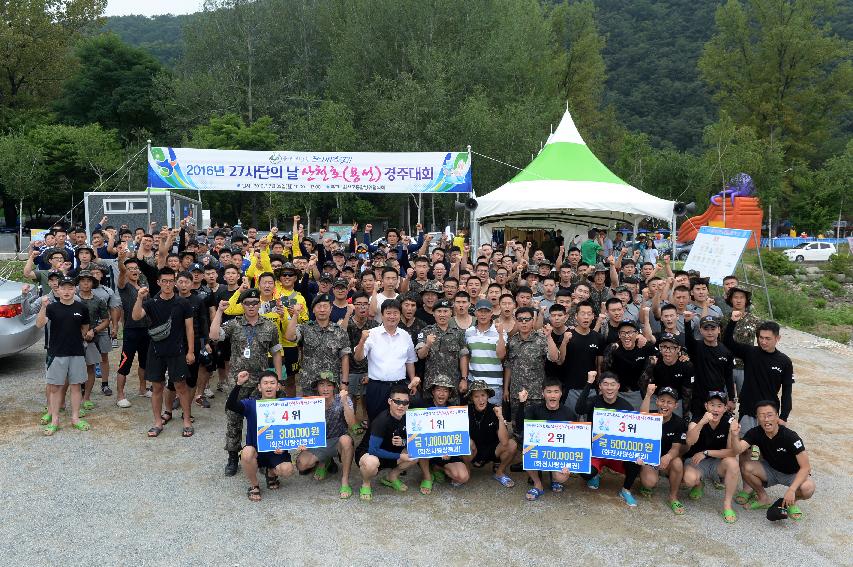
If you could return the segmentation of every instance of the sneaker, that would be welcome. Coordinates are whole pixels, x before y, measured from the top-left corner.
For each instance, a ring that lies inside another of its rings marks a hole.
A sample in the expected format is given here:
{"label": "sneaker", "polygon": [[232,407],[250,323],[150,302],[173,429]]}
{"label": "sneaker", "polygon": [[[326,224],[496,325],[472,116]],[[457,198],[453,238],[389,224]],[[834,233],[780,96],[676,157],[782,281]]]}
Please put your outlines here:
{"label": "sneaker", "polygon": [[145,397],[150,398],[152,397],[153,393],[151,386],[146,389],[145,396]]}
{"label": "sneaker", "polygon": [[623,488],[619,494],[620,496],[625,502],[629,507],[636,507],[637,503],[632,493],[628,490]]}
{"label": "sneaker", "polygon": [[593,490],[598,490],[600,486],[600,475],[596,475],[596,476],[590,479],[586,482],[587,487]]}
{"label": "sneaker", "polygon": [[102,394],[105,396],[112,396],[113,392],[108,385],[103,385],[101,388]]}
{"label": "sneaker", "polygon": [[131,403],[128,399],[124,398],[118,401],[117,400],[116,405],[121,408],[127,408],[131,407]]}
{"label": "sneaker", "polygon": [[215,397],[214,392],[209,388],[205,388],[203,392],[203,396],[207,398],[212,399]]}
{"label": "sneaker", "polygon": [[206,396],[200,396],[196,398],[195,399],[195,404],[199,406],[205,408],[210,408],[211,406],[210,402],[207,400]]}
{"label": "sneaker", "polygon": [[94,371],[96,378],[100,379],[102,377],[102,373],[100,363],[96,363],[94,367]]}

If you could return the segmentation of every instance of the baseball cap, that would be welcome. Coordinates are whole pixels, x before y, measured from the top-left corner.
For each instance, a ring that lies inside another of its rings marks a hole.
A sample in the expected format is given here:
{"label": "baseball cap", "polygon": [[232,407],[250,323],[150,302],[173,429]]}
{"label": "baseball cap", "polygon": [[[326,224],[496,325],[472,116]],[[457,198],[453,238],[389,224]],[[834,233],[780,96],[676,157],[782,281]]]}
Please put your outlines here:
{"label": "baseball cap", "polygon": [[333,283],[333,279],[329,276],[324,274],[324,275],[321,276],[318,281],[320,282],[324,282]]}
{"label": "baseball cap", "polygon": [[434,310],[443,308],[450,309],[452,308],[450,303],[449,300],[445,299],[440,299],[442,300],[437,301],[434,306],[433,308]]}
{"label": "baseball cap", "polygon": [[202,265],[198,263],[193,263],[190,267],[189,271],[192,272],[204,272],[204,269]]}
{"label": "baseball cap", "polygon": [[333,286],[336,287],[348,287],[348,283],[346,279],[342,278],[337,278],[334,282]]}
{"label": "baseball cap", "polygon": [[728,402],[728,397],[726,392],[722,391],[710,391],[707,396],[706,401],[710,401],[713,399],[717,399],[721,401],[725,404]]}
{"label": "baseball cap", "polygon": [[662,395],[668,395],[672,397],[676,401],[680,398],[674,388],[667,386],[656,391],[657,396],[659,397]]}
{"label": "baseball cap", "polygon": [[241,293],[238,299],[238,303],[241,303],[247,299],[260,299],[260,290],[256,288],[251,288]]}
{"label": "baseball cap", "polygon": [[633,329],[633,330],[637,330],[637,328],[636,323],[632,320],[628,319],[624,319],[617,325],[617,330],[621,330],[624,327],[629,327]]}
{"label": "baseball cap", "polygon": [[700,327],[712,326],[719,327],[720,325],[718,319],[710,315],[706,315],[700,319]]}
{"label": "baseball cap", "polygon": [[767,509],[766,516],[769,521],[777,521],[789,518],[788,517],[788,512],[784,505],[784,498],[779,498]]}
{"label": "baseball cap", "polygon": [[49,270],[48,273],[47,279],[49,280],[53,278],[55,278],[62,279],[64,276],[62,272],[58,270]]}
{"label": "baseball cap", "polygon": [[664,342],[672,343],[680,346],[680,343],[676,337],[676,336],[671,333],[666,332],[662,334],[658,341],[658,345]]}
{"label": "baseball cap", "polygon": [[72,286],[76,285],[75,283],[75,279],[71,277],[67,276],[62,276],[59,281],[58,285],[62,286],[63,285],[72,285]]}
{"label": "baseball cap", "polygon": [[491,311],[494,309],[490,301],[485,299],[481,299],[476,302],[475,306],[475,310],[479,310],[484,309]]}

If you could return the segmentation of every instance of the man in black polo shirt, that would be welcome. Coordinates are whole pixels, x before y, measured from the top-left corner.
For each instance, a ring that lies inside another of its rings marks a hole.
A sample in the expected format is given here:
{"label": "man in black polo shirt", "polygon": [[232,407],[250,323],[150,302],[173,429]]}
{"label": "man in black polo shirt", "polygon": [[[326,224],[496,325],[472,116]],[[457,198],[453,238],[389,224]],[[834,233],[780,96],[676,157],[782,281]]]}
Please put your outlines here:
{"label": "man in black polo shirt", "polygon": [[661,437],[660,464],[656,465],[642,464],[640,475],[641,484],[640,493],[646,497],[651,497],[659,479],[659,474],[663,473],[668,477],[669,485],[668,504],[675,515],[683,515],[685,511],[683,504],[678,500],[678,492],[684,472],[684,464],[680,456],[686,444],[687,425],[684,420],[674,413],[678,400],[678,394],[672,387],[664,386],[658,389],[654,383],[648,385],[640,411],[649,413],[653,395],[657,394],[657,411],[663,418]]}
{"label": "man in black polo shirt", "polygon": [[605,350],[602,370],[614,372],[620,378],[620,396],[629,402],[633,410],[638,410],[642,402],[642,395],[640,391],[640,380],[649,362],[649,357],[654,356],[654,347],[651,343],[647,343],[645,337],[640,336],[633,321],[625,320],[618,325],[618,342],[609,345]]}
{"label": "man in black polo shirt", "polygon": [[573,413],[579,397],[586,384],[589,371],[600,371],[603,359],[603,354],[605,346],[604,340],[600,334],[592,329],[595,316],[593,305],[588,301],[583,301],[576,306],[576,324],[571,330],[571,336],[566,346],[565,361],[562,367],[564,371],[562,376],[564,395],[564,403]]}
{"label": "man in black polo shirt", "polygon": [[621,300],[611,296],[603,305],[594,329],[603,337],[606,345],[612,344],[618,342],[618,334],[619,326],[624,318],[625,310]]}
{"label": "man in black polo shirt", "polygon": [[676,411],[686,419],[690,418],[684,413],[689,410],[694,382],[694,370],[690,361],[681,361],[681,347],[676,336],[670,333],[664,333],[659,338],[656,345],[661,353],[660,356],[650,356],[649,363],[640,379],[640,391],[645,391],[650,384],[655,385],[659,391],[665,387],[671,388],[680,395],[680,400]]}
{"label": "man in black polo shirt", "polygon": [[724,342],[734,355],[744,361],[744,384],[740,393],[741,413],[740,425],[743,434],[757,426],[756,415],[756,403],[763,400],[774,400],[781,409],[779,416],[783,426],[787,420],[792,408],[793,365],[791,359],[775,348],[780,339],[780,326],[772,321],[762,322],[756,329],[758,346],[748,345],[735,341],[734,334],[737,323],[743,316],[742,311],[733,311],[725,331]]}
{"label": "man in black polo shirt", "polygon": [[695,339],[691,321],[695,317],[690,310],[684,312],[685,328],[685,339],[688,353],[695,369],[695,386],[690,411],[693,416],[700,416],[706,411],[703,404],[708,392],[727,392],[727,409],[732,412],[735,408],[736,395],[733,377],[734,359],[731,351],[719,342],[719,321],[712,316],[702,317],[699,323],[700,327],[701,339]]}
{"label": "man in black polo shirt", "polygon": [[765,509],[771,506],[771,501],[764,489],[778,484],[789,487],[782,499],[782,505],[787,509],[788,517],[798,521],[803,514],[795,502],[811,498],[815,490],[815,484],[811,477],[811,469],[808,455],[802,440],[797,433],[785,426],[780,418],[778,403],[774,400],[766,400],[757,402],[755,410],[759,424],[745,433],[742,439],[737,438],[741,427],[737,424],[732,424],[731,443],[736,453],[744,453],[751,445],[759,448],[761,460],[745,460],[740,464],[744,482],[754,490],[744,505],[747,509]]}

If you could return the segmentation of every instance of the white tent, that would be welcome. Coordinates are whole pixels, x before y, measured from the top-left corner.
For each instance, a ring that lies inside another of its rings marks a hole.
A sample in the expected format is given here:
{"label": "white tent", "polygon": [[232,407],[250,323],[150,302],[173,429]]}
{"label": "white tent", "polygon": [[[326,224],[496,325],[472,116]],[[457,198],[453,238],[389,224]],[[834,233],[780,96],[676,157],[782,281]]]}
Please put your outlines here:
{"label": "white tent", "polygon": [[552,229],[561,228],[568,241],[572,234],[585,234],[590,227],[612,227],[618,222],[633,224],[635,229],[642,218],[651,217],[673,223],[673,202],[650,195],[624,182],[599,161],[583,141],[567,109],[558,127],[534,160],[511,180],[485,196],[479,198],[474,220],[479,227],[479,242],[491,242],[492,230],[501,228]]}

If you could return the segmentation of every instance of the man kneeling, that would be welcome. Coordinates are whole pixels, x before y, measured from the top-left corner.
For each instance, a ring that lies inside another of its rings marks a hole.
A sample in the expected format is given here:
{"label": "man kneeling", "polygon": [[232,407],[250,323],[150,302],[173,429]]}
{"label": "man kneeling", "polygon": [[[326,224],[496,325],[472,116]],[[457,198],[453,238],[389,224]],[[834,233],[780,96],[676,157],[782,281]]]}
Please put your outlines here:
{"label": "man kneeling", "polygon": [[[226,408],[246,418],[246,436],[245,445],[241,452],[241,461],[243,470],[249,482],[248,497],[252,502],[258,502],[262,499],[257,477],[258,469],[265,468],[267,488],[274,491],[280,487],[280,478],[291,476],[294,472],[289,452],[280,449],[270,452],[259,453],[257,449],[257,417],[255,399],[250,398],[238,400],[240,389],[248,380],[250,376],[248,371],[241,371],[237,376],[236,385],[230,394],[226,402]],[[258,386],[262,399],[277,399],[278,379],[275,373],[267,371],[261,374]]]}
{"label": "man kneeling", "polygon": [[686,446],[686,437],[687,427],[682,418],[673,413],[678,404],[678,395],[674,389],[667,386],[658,390],[656,384],[649,384],[643,401],[640,408],[641,412],[648,413],[652,398],[657,390],[657,411],[662,417],[663,422],[662,427],[660,456],[660,465],[642,464],[640,474],[641,486],[640,493],[644,496],[651,497],[661,474],[668,476],[669,486],[669,506],[675,515],[683,515],[685,511],[683,504],[678,500],[678,493],[684,472],[684,464],[680,457]]}
{"label": "man kneeling", "polygon": [[389,392],[388,407],[371,421],[369,432],[365,434],[355,453],[355,458],[362,476],[362,485],[359,492],[360,499],[367,501],[372,499],[372,481],[382,469],[391,469],[386,478],[381,483],[399,492],[405,492],[409,487],[398,478],[401,472],[417,464],[418,459],[411,459],[406,450],[407,435],[406,430],[406,411],[410,403],[410,394],[407,386],[403,384],[395,384]]}
{"label": "man kneeling", "polygon": [[495,393],[483,380],[476,380],[469,385],[468,390],[469,404],[468,408],[471,455],[463,457],[463,461],[469,466],[480,468],[489,462],[495,463],[493,478],[507,488],[511,488],[516,484],[506,473],[506,467],[510,465],[516,453],[518,445],[510,436],[504,420],[501,406],[496,406],[489,402],[489,398],[494,397]]}
{"label": "man kneeling", "polygon": [[[443,483],[449,477],[452,486],[459,487],[467,482],[470,477],[470,472],[462,456],[445,456],[420,459],[419,464],[423,479],[420,486],[420,493],[426,495],[431,493],[434,482]],[[429,388],[430,396],[420,399],[416,399],[412,405],[416,408],[441,408],[448,407],[451,397],[455,392],[455,386],[450,377],[444,374],[437,374]]]}

